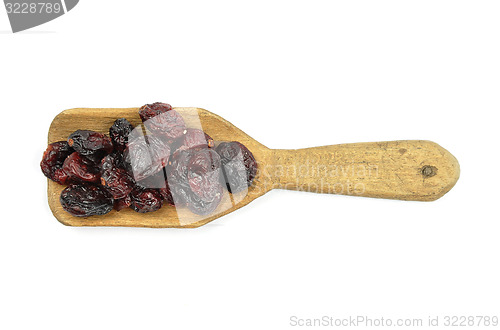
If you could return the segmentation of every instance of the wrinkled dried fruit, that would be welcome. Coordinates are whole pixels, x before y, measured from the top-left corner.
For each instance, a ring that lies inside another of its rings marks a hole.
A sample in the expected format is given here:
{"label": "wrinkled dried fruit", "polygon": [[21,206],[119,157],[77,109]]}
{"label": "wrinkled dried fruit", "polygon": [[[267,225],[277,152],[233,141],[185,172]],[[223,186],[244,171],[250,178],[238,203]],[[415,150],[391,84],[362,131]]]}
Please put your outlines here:
{"label": "wrinkled dried fruit", "polygon": [[162,113],[172,110],[172,106],[170,104],[159,102],[155,102],[155,103],[143,105],[139,110],[139,114],[142,121],[144,122]]}
{"label": "wrinkled dried fruit", "polygon": [[167,165],[170,154],[170,147],[162,140],[153,136],[146,136],[137,138],[130,142],[124,153],[124,159],[130,169],[131,173],[136,181],[142,180],[160,171]]}
{"label": "wrinkled dried fruit", "polygon": [[63,169],[58,169],[54,172],[53,177],[53,181],[54,181],[60,184],[67,185],[65,184],[69,184],[73,181],[71,179]]}
{"label": "wrinkled dried fruit", "polygon": [[186,130],[186,125],[181,115],[174,110],[173,111],[171,106],[167,104],[158,102],[151,104],[146,104],[140,108],[139,113],[141,119],[148,130],[155,134],[163,136],[169,139],[170,142],[184,134]]}
{"label": "wrinkled dried fruit", "polygon": [[105,154],[104,152],[96,152],[96,153],[83,156],[84,157],[88,160],[94,164],[94,166],[99,167],[99,165],[101,162]]}
{"label": "wrinkled dried fruit", "polygon": [[59,141],[54,143],[49,144],[43,155],[40,166],[44,175],[48,178],[52,180],[61,184],[66,184],[70,181],[67,175],[62,169],[63,164],[65,160],[74,150],[68,145],[67,141]]}
{"label": "wrinkled dried fruit", "polygon": [[169,165],[166,169],[167,177],[168,181],[172,183],[179,183],[188,182],[187,173],[189,161],[194,154],[198,150],[194,149],[190,149],[188,150],[179,150],[175,152],[172,156],[170,160]]}
{"label": "wrinkled dried fruit", "polygon": [[173,204],[177,207],[185,206],[188,203],[189,197],[192,193],[188,185],[176,184],[170,184],[169,186],[169,190],[170,194]]}
{"label": "wrinkled dried fruit", "polygon": [[113,145],[116,150],[123,152],[128,144],[129,138],[134,128],[128,120],[124,118],[120,118],[115,121],[109,130],[109,135],[111,139]]}
{"label": "wrinkled dried fruit", "polygon": [[159,191],[163,198],[167,203],[171,205],[175,205],[173,197],[168,182],[166,182],[166,184],[164,188],[160,188]]}
{"label": "wrinkled dried fruit", "polygon": [[76,216],[88,216],[108,213],[113,207],[117,211],[130,207],[136,211],[142,213],[155,211],[161,208],[164,201],[176,207],[186,206],[193,213],[204,216],[212,214],[220,204],[223,197],[225,187],[232,193],[241,192],[251,185],[257,173],[257,163],[249,150],[239,142],[223,142],[215,149],[214,140],[201,129],[187,128],[184,119],[169,104],[158,102],[142,106],[138,112],[143,123],[135,128],[126,118],[118,118],[109,129],[109,137],[96,131],[86,130],[77,130],[70,135],[67,141],[60,141],[49,145],[43,156],[40,166],[45,176],[61,184],[70,184],[61,195],[60,200],[65,210]]}
{"label": "wrinkled dried fruit", "polygon": [[207,134],[201,130],[192,128],[187,128],[185,134],[175,140],[172,144],[172,152],[175,152],[177,150],[184,150],[197,147],[206,147],[213,148],[215,144],[213,139]]}
{"label": "wrinkled dried fruit", "polygon": [[165,175],[163,169],[158,172],[142,180],[136,182],[137,185],[144,188],[152,188],[156,189],[160,188],[164,188],[166,184]]}
{"label": "wrinkled dried fruit", "polygon": [[196,151],[195,149],[189,149],[187,150],[178,150],[172,155],[170,163],[168,167],[166,168],[167,180],[169,183],[170,189],[175,205],[178,206],[186,204],[188,200],[188,196],[191,192],[187,176],[187,170],[189,161],[192,156]]}
{"label": "wrinkled dried fruit", "polygon": [[100,186],[89,184],[80,184],[76,185],[71,185],[63,190],[60,196],[60,201],[64,210],[75,216],[84,217],[95,215],[103,215],[109,212],[113,209],[113,198],[110,193]]}
{"label": "wrinkled dried fruit", "polygon": [[109,192],[113,195],[113,198],[118,199],[124,198],[131,192],[135,185],[135,181],[133,179],[126,170],[116,167],[109,169],[103,171],[101,177],[101,184],[107,188]]}
{"label": "wrinkled dried fruit", "polygon": [[220,155],[224,180],[226,186],[229,192],[236,193],[245,190],[251,186],[252,182],[256,175],[257,171],[257,163],[252,153],[241,143],[234,141],[232,142],[222,142],[216,149],[217,153]]}
{"label": "wrinkled dried fruit", "polygon": [[168,182],[166,178],[165,167],[161,171],[140,181],[136,182],[136,185],[142,188],[150,188],[157,189],[160,193],[165,201],[170,205],[174,205],[174,201],[172,196]]}
{"label": "wrinkled dried fruit", "polygon": [[187,169],[187,176],[190,187],[193,193],[197,195],[202,201],[210,201],[214,200],[214,196],[219,193],[219,187],[221,179],[221,173],[220,169],[221,163],[219,155],[214,150],[206,148],[200,149],[190,158]]}
{"label": "wrinkled dried fruit", "polygon": [[101,133],[89,130],[77,130],[69,136],[68,141],[69,146],[73,147],[79,154],[86,156],[96,154],[103,156],[106,154],[112,152],[113,146],[110,138]]}
{"label": "wrinkled dried fruit", "polygon": [[130,207],[135,211],[141,213],[151,212],[159,210],[162,206],[163,198],[159,191],[155,189],[150,189],[146,188],[136,187],[130,194],[131,199],[131,203]]}
{"label": "wrinkled dried fruit", "polygon": [[220,184],[220,159],[218,155],[214,150],[203,147],[193,148],[194,149],[180,150],[176,151],[173,155],[170,164],[167,168],[167,177],[171,194],[174,202],[176,206],[187,204],[188,208],[194,213],[202,215],[211,213],[218,205],[222,197],[222,188]]}
{"label": "wrinkled dried fruit", "polygon": [[67,174],[70,179],[75,182],[88,182],[95,183],[99,182],[100,178],[100,173],[99,169],[92,161],[81,155],[77,152],[73,152],[70,156],[68,156],[64,162],[62,167],[63,171]]}
{"label": "wrinkled dried fruit", "polygon": [[194,213],[205,216],[210,214],[214,212],[219,204],[222,198],[223,190],[222,186],[219,183],[214,190],[213,199],[209,201],[203,200],[197,195],[193,193],[188,195],[188,200],[187,205],[189,209]]}
{"label": "wrinkled dried fruit", "polygon": [[113,208],[117,211],[127,208],[131,205],[131,200],[130,195],[127,195],[126,197],[119,199],[115,199]]}
{"label": "wrinkled dried fruit", "polygon": [[102,159],[100,163],[101,173],[105,170],[109,170],[113,168],[121,168],[126,169],[125,167],[125,163],[123,157],[123,155],[119,152],[114,151],[110,154],[107,155],[103,158]]}

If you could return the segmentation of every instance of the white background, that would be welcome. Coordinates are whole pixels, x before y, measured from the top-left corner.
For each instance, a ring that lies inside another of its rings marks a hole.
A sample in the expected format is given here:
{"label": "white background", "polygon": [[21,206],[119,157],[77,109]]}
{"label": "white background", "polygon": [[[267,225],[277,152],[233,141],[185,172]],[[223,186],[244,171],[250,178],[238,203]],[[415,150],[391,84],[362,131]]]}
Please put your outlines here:
{"label": "white background", "polygon": [[[12,34],[4,8],[0,8],[0,105],[3,117],[1,174],[2,178],[0,236],[0,329],[291,329],[290,316],[303,318],[365,316],[376,318],[409,318],[454,315],[500,315],[498,184],[500,84],[500,2],[493,1],[111,1],[85,0],[61,18],[19,34]],[[275,190],[237,211],[198,229],[76,228],[63,226],[53,217],[47,205],[46,180],[38,168],[51,119],[62,110],[75,107],[130,107],[161,100],[175,105],[203,107],[227,119],[270,148],[297,148],[341,143],[406,139],[434,140],[455,155],[461,164],[461,179],[447,195],[435,202],[408,202]]]}

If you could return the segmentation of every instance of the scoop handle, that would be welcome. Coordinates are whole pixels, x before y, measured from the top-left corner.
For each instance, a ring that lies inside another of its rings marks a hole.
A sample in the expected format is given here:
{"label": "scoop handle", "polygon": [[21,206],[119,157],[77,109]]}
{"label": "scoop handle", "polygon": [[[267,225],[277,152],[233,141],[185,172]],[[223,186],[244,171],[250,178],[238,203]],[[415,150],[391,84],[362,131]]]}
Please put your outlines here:
{"label": "scoop handle", "polygon": [[458,162],[454,156],[435,142],[419,140],[398,141],[344,144],[293,150],[272,150],[273,155],[271,163],[263,170],[265,175],[269,177],[274,188],[359,196],[391,199],[424,201],[433,201],[443,196],[454,186],[458,179],[460,171]]}

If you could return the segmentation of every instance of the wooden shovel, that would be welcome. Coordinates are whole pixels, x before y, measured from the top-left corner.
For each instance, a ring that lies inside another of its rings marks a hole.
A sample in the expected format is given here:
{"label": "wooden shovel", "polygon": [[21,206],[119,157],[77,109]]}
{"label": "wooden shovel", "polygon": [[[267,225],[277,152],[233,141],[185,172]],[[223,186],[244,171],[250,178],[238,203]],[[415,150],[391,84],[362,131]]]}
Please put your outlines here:
{"label": "wooden shovel", "polygon": [[[188,210],[165,205],[159,211],[142,214],[137,213],[130,209],[111,212],[103,216],[94,216],[86,218],[75,217],[64,211],[59,203],[59,196],[64,187],[48,179],[48,197],[49,205],[55,217],[65,225],[76,226],[112,226],[192,228],[201,226],[246,205],[255,199],[276,188],[315,192],[392,199],[420,201],[432,201],[441,197],[453,187],[459,178],[459,164],[453,155],[434,142],[418,140],[342,144],[294,150],[269,149],[221,117],[201,108],[175,108],[183,117],[188,127],[201,128],[216,141],[239,141],[249,148],[258,162],[259,170],[253,184],[247,191],[233,195],[227,193],[213,215],[205,217],[194,214]],[[64,111],[54,118],[49,130],[48,143],[67,139],[68,135],[78,129],[89,129],[107,134],[110,127],[117,118],[127,118],[134,126],[141,123],[137,108],[77,108]]]}

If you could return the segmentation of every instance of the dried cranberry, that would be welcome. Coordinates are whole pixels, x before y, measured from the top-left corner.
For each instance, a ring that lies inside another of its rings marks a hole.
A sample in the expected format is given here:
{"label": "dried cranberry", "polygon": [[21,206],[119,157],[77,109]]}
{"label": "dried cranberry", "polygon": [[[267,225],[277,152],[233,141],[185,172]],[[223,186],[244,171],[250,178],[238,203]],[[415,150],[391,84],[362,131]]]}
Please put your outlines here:
{"label": "dried cranberry", "polygon": [[121,151],[125,150],[128,143],[129,137],[134,128],[128,120],[124,118],[120,118],[115,121],[109,130],[109,135],[111,139],[113,145],[116,150]]}
{"label": "dried cranberry", "polygon": [[142,121],[144,122],[162,113],[164,113],[173,109],[171,105],[166,103],[159,102],[155,102],[155,103],[143,105],[139,110],[139,114]]}
{"label": "dried cranberry", "polygon": [[174,153],[169,161],[169,165],[166,169],[167,177],[168,181],[174,183],[181,183],[183,182],[188,183],[187,170],[188,172],[188,165],[191,158],[197,150],[195,149],[191,149],[187,150],[179,150]]}
{"label": "dried cranberry", "polygon": [[145,136],[134,139],[130,142],[124,153],[125,161],[130,169],[136,182],[142,180],[158,172],[167,165],[170,154],[170,147],[159,138],[152,136]]}
{"label": "dried cranberry", "polygon": [[175,140],[172,144],[172,151],[180,150],[184,150],[196,147],[203,147],[201,146],[212,148],[214,147],[214,140],[207,134],[201,130],[192,128],[187,128],[185,134]]}
{"label": "dried cranberry", "polygon": [[216,149],[217,153],[220,155],[225,184],[229,192],[236,193],[245,190],[251,186],[252,182],[256,175],[257,171],[257,163],[252,153],[241,143],[235,141],[231,142],[222,142]]}
{"label": "dried cranberry", "polygon": [[202,216],[208,215],[214,212],[219,204],[222,198],[223,190],[222,186],[219,184],[214,187],[213,199],[208,201],[201,198],[197,195],[193,193],[188,195],[188,200],[187,205],[190,211],[199,215],[204,215]]}
{"label": "dried cranberry", "polygon": [[149,188],[158,189],[158,190],[162,196],[170,205],[174,205],[174,201],[172,196],[168,182],[166,178],[165,167],[163,170],[140,181],[136,182],[136,185],[142,188]]}
{"label": "dried cranberry", "polygon": [[131,205],[131,199],[130,195],[127,195],[126,197],[119,199],[115,199],[113,208],[117,211],[127,208]]}
{"label": "dried cranberry", "polygon": [[170,196],[166,195],[165,199],[167,200],[167,197],[172,200],[172,204],[176,206],[177,207],[185,206],[188,202],[189,198],[192,193],[189,186],[188,185],[176,183],[177,184],[170,184],[169,187]]}
{"label": "dried cranberry", "polygon": [[125,197],[131,192],[134,187],[135,183],[133,179],[126,170],[116,167],[109,169],[103,171],[101,177],[101,184],[106,187],[115,199],[120,199]]}
{"label": "dried cranberry", "polygon": [[164,171],[163,169],[158,172],[142,180],[136,182],[137,185],[144,188],[152,188],[156,189],[163,188],[166,186],[166,181]]}
{"label": "dried cranberry", "polygon": [[100,163],[101,172],[105,170],[108,170],[114,168],[124,168],[125,170],[125,164],[122,153],[117,152],[111,152],[113,153],[107,155],[103,158],[102,159]]}
{"label": "dried cranberry", "polygon": [[171,205],[175,205],[174,199],[168,183],[167,181],[166,184],[164,188],[160,188],[159,191],[163,198],[167,203]]}
{"label": "dried cranberry", "polygon": [[100,163],[105,155],[106,154],[102,151],[91,154],[89,154],[85,156],[84,157],[92,163],[95,165],[93,166],[99,167]]}
{"label": "dried cranberry", "polygon": [[220,169],[221,163],[219,155],[214,150],[206,148],[200,149],[190,158],[187,169],[187,176],[190,187],[193,193],[197,195],[201,200],[208,201],[212,201],[215,195],[219,193],[219,187],[221,179],[221,173]]}
{"label": "dried cranberry", "polygon": [[58,169],[54,172],[53,177],[53,181],[57,182],[63,185],[70,184],[72,180],[71,179],[66,172],[62,169]]}
{"label": "dried cranberry", "polygon": [[181,115],[174,110],[167,104],[158,102],[151,104],[147,104],[141,107],[139,111],[140,117],[147,129],[153,133],[166,137],[170,141],[180,137],[185,133],[186,129],[185,123]]}
{"label": "dried cranberry", "polygon": [[130,194],[131,199],[131,203],[130,207],[135,211],[141,213],[151,212],[159,210],[162,206],[163,198],[159,191],[155,189],[150,189],[146,188],[136,187]]}
{"label": "dried cranberry", "polygon": [[170,191],[174,202],[176,206],[187,204],[189,209],[197,214],[204,215],[211,213],[219,204],[222,197],[222,188],[220,184],[220,159],[217,153],[207,148],[199,147],[194,149],[179,150],[174,153],[170,164],[167,168],[167,175]]}
{"label": "dried cranberry", "polygon": [[48,145],[48,146],[43,155],[40,165],[42,171],[45,176],[50,179],[61,184],[65,184],[68,183],[69,179],[66,173],[62,169],[63,164],[65,160],[74,150],[68,145],[67,141],[59,141]]}
{"label": "dried cranberry", "polygon": [[79,153],[86,156],[98,153],[102,156],[112,151],[113,147],[111,139],[103,134],[94,131],[88,130],[77,130],[70,135],[68,139],[68,144],[76,150]]}
{"label": "dried cranberry", "polygon": [[60,199],[61,204],[64,210],[75,216],[84,217],[95,215],[105,215],[113,209],[113,199],[110,193],[106,191],[103,187],[90,184],[79,184],[77,185],[72,185],[64,189],[61,194]]}
{"label": "dried cranberry", "polygon": [[77,152],[73,152],[70,156],[67,157],[63,164],[62,169],[68,176],[72,181],[79,182],[88,182],[95,183],[99,182],[100,178],[100,173],[99,169],[92,161],[81,155]]}
{"label": "dried cranberry", "polygon": [[167,179],[172,196],[174,202],[176,206],[180,206],[186,204],[188,199],[188,195],[191,194],[191,189],[188,181],[187,172],[189,160],[196,151],[195,149],[190,149],[188,150],[179,150],[174,153],[171,158],[170,164],[166,169]]}

